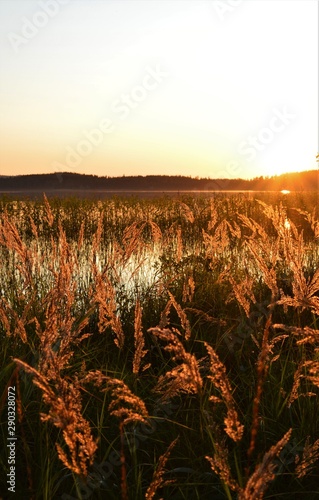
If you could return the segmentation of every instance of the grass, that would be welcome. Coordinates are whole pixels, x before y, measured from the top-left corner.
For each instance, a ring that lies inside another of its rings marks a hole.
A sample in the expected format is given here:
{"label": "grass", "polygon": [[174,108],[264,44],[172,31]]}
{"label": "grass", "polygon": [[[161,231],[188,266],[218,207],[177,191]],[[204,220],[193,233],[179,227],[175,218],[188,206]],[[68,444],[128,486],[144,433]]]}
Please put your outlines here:
{"label": "grass", "polygon": [[[181,198],[86,200],[0,200],[0,325],[2,366],[0,374],[1,438],[8,443],[8,387],[15,387],[15,470],[17,498],[43,499],[157,499],[253,499],[319,498],[319,434],[318,401],[319,375],[319,224],[316,213],[317,193],[281,195],[265,192],[258,201],[251,195],[217,195],[213,199],[187,196]],[[3,498],[9,497],[6,475],[8,471],[8,450],[4,446],[0,454],[3,473],[0,489]]]}

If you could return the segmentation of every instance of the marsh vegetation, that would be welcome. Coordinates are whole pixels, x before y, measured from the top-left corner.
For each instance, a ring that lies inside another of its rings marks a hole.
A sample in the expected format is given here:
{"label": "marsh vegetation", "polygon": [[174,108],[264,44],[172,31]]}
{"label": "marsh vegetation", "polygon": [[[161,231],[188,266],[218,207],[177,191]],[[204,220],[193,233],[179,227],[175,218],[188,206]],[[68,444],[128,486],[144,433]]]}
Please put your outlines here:
{"label": "marsh vegetation", "polygon": [[[18,498],[55,499],[85,498],[122,500],[153,499],[253,499],[319,498],[319,403],[319,225],[316,193],[282,195],[266,194],[248,197],[244,194],[151,199],[115,198],[102,201],[68,199],[0,200],[0,235],[1,437],[4,444],[7,438],[7,387],[16,386],[17,485]],[[7,449],[1,448],[1,470],[8,472]],[[4,473],[0,492],[8,491]]]}

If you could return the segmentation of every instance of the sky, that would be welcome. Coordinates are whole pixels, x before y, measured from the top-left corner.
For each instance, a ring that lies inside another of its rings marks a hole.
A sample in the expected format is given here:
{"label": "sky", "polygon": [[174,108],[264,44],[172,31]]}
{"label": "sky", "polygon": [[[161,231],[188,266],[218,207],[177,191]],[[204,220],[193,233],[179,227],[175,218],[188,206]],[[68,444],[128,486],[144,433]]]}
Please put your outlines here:
{"label": "sky", "polygon": [[317,0],[85,0],[0,0],[0,175],[11,175],[68,171],[102,176],[143,175],[181,175],[216,178],[250,178],[318,168],[316,157],[318,149],[318,4]]}

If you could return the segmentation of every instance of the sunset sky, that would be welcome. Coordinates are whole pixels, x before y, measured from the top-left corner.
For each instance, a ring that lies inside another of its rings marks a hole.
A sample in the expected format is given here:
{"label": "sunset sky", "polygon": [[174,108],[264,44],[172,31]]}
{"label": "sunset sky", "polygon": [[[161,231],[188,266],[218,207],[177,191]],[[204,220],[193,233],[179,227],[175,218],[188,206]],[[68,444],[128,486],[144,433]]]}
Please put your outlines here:
{"label": "sunset sky", "polygon": [[0,175],[66,171],[106,176],[161,174],[209,177],[252,177],[317,168],[315,159],[318,148],[318,0],[224,0],[220,1],[180,0],[0,0],[1,69],[0,97]]}

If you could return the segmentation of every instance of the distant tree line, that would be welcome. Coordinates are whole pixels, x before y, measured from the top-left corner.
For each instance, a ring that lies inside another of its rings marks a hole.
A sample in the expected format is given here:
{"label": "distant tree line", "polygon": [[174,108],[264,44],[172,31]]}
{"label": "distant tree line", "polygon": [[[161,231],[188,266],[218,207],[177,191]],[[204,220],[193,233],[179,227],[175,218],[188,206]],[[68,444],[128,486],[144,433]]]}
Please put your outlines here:
{"label": "distant tree line", "polygon": [[290,173],[269,177],[260,176],[250,180],[240,179],[223,179],[195,178],[184,176],[153,175],[141,176],[101,177],[94,175],[86,175],[67,172],[61,173],[24,175],[14,176],[0,176],[0,192],[18,191],[76,190],[137,191],[197,191],[212,190],[216,191],[225,190],[246,190],[275,191],[284,189],[300,191],[309,190],[319,190],[319,176],[318,169],[296,173]]}

